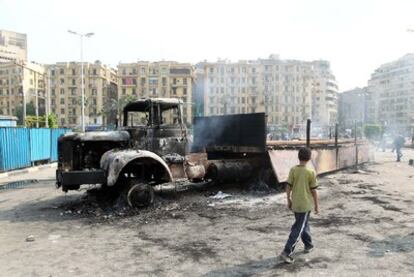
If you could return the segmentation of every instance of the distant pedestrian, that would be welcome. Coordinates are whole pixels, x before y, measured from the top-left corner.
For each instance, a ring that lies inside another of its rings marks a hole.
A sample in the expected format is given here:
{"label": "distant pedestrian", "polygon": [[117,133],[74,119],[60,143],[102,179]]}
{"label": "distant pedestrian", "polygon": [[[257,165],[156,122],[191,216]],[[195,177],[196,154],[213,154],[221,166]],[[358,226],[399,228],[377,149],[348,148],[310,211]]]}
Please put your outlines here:
{"label": "distant pedestrian", "polygon": [[285,263],[293,263],[294,259],[292,256],[297,243],[301,239],[304,244],[306,254],[312,251],[314,247],[310,232],[309,217],[313,207],[316,215],[319,213],[319,209],[318,196],[316,188],[318,187],[315,171],[313,169],[306,167],[311,158],[311,150],[308,148],[301,148],[298,153],[299,165],[295,166],[289,171],[288,184],[286,188],[287,200],[288,208],[294,211],[295,221],[291,228],[291,231],[288,240],[280,257]]}
{"label": "distant pedestrian", "polygon": [[405,139],[402,135],[398,135],[394,140],[393,145],[394,143],[394,148],[396,151],[397,158],[397,162],[400,162],[403,155],[401,151],[401,149],[404,145],[405,143]]}

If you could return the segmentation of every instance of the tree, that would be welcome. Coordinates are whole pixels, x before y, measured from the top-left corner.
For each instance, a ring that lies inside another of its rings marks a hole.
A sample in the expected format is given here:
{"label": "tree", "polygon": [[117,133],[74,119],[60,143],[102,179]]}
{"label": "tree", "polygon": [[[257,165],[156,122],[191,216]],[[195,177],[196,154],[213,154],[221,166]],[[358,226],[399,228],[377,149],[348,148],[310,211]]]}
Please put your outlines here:
{"label": "tree", "polygon": [[[46,117],[45,115],[37,117],[35,116],[29,115],[31,116],[26,116],[26,126],[30,128],[35,128],[37,125],[41,128],[45,128],[46,126]],[[56,115],[52,114],[49,114],[47,117],[48,123],[48,127],[51,128],[58,128],[57,119]]]}
{"label": "tree", "polygon": [[58,123],[57,116],[54,114],[52,113],[48,115],[48,122],[49,128],[58,128]]}
{"label": "tree", "polygon": [[369,139],[380,139],[383,131],[383,129],[381,125],[370,124],[366,124],[365,126],[364,124],[364,135]]}
{"label": "tree", "polygon": [[[18,118],[17,125],[22,126],[23,124],[23,105],[20,105],[16,107],[14,115]],[[26,104],[26,116],[35,116],[36,112],[35,111],[35,107],[33,103],[31,102],[27,103]]]}
{"label": "tree", "polygon": [[122,117],[122,112],[124,107],[129,103],[137,100],[137,96],[135,95],[122,95],[119,99],[111,98],[109,99],[105,102],[101,112],[103,116],[107,118],[107,122],[112,124],[116,123],[117,119],[121,119]]}

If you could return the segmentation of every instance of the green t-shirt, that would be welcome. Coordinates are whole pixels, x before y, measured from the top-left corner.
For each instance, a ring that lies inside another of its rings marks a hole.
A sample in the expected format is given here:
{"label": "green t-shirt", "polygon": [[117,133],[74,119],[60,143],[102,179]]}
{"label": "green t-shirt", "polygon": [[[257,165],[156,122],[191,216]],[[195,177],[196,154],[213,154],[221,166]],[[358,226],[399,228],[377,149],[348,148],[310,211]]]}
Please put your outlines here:
{"label": "green t-shirt", "polygon": [[311,190],[316,188],[317,186],[316,174],[314,170],[306,167],[306,166],[297,165],[290,170],[288,179],[288,183],[292,190],[292,211],[301,213],[311,211],[313,206],[313,200]]}

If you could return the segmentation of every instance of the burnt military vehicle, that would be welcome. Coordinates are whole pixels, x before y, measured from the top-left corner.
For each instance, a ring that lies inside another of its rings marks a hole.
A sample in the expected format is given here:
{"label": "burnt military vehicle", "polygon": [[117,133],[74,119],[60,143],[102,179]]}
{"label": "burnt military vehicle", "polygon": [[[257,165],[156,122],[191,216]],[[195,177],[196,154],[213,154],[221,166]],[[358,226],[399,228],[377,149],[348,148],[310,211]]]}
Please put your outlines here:
{"label": "burnt military vehicle", "polygon": [[176,99],[151,98],[153,99],[141,99],[127,104],[123,111],[123,125],[116,131],[76,133],[67,133],[58,140],[58,166],[56,174],[57,180],[57,187],[61,187],[63,191],[79,189],[82,184],[101,184],[101,189],[106,190],[110,193],[125,193],[130,206],[144,206],[152,203],[154,194],[153,187],[159,184],[171,182],[174,177],[184,177],[182,166],[188,146],[187,130],[182,118],[182,100]]}

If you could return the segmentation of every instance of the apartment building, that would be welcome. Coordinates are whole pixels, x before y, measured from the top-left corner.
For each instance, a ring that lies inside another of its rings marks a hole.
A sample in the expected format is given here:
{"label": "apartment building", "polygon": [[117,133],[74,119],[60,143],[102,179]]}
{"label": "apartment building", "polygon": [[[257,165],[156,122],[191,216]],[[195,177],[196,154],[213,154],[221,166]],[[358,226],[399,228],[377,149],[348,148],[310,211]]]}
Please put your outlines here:
{"label": "apartment building", "polygon": [[0,63],[6,63],[11,61],[22,62],[27,61],[27,35],[25,34],[9,31],[4,30],[0,30]]}
{"label": "apartment building", "polygon": [[[23,108],[23,103],[32,103],[35,108],[36,106],[39,116],[45,113],[45,104],[46,100],[45,95],[45,74],[44,67],[38,64],[23,62],[9,62],[7,63],[0,63],[0,115],[7,115],[11,116],[16,114],[19,107]],[[22,123],[22,119],[20,118],[20,123]]]}
{"label": "apartment building", "polygon": [[274,54],[266,59],[262,59],[247,61],[232,62],[225,60],[212,63],[205,62],[197,64],[197,68],[202,68],[204,76],[198,77],[197,82],[201,82],[205,85],[203,89],[204,97],[204,115],[213,115],[263,112],[267,114],[268,125],[285,126],[291,129],[300,128],[309,117],[318,125],[328,125],[336,122],[336,102],[337,86],[333,75],[330,70],[329,63],[325,61],[308,62],[295,60],[283,60]]}
{"label": "apartment building", "polygon": [[135,98],[168,98],[173,97],[182,99],[184,103],[183,108],[183,118],[187,125],[192,125],[193,109],[193,98],[194,68],[191,64],[169,61],[153,62],[139,61],[134,63],[120,63],[118,66],[118,97],[122,98],[128,96]]}
{"label": "apartment building", "polygon": [[[49,80],[50,98],[50,106],[51,112],[57,115],[59,125],[77,129],[81,124],[81,62],[59,62],[54,64],[50,64],[45,66]],[[117,101],[116,94],[117,87],[116,86],[117,82],[116,71],[98,61],[94,63],[89,63],[85,62],[83,65],[84,71],[85,111],[85,125],[91,127],[107,126],[115,123],[108,119],[108,111],[104,110],[107,103],[113,101]]]}
{"label": "apartment building", "polygon": [[367,118],[367,88],[366,87],[362,88],[357,88],[343,92],[338,94],[338,122],[340,126],[339,127],[353,129],[355,122],[360,123],[366,123],[368,119]]}
{"label": "apartment building", "polygon": [[373,73],[368,83],[369,107],[368,114],[369,120],[373,123],[377,123],[389,128],[399,130],[407,130],[414,129],[414,54],[408,54],[395,61],[382,65]]}
{"label": "apartment building", "polygon": [[261,89],[259,86],[261,84],[260,80],[261,68],[259,62],[243,61],[232,63],[225,60],[221,60],[214,63],[202,63],[197,66],[202,67],[205,74],[203,80],[196,80],[204,83],[204,115],[220,115],[225,114],[248,113],[264,112],[264,106],[263,93],[259,93]]}
{"label": "apartment building", "polygon": [[335,77],[331,71],[329,61],[319,60],[317,61],[313,61],[311,62],[313,74],[312,105],[312,119],[313,123],[321,126],[328,125],[332,125],[337,122],[338,104],[338,86]]}

